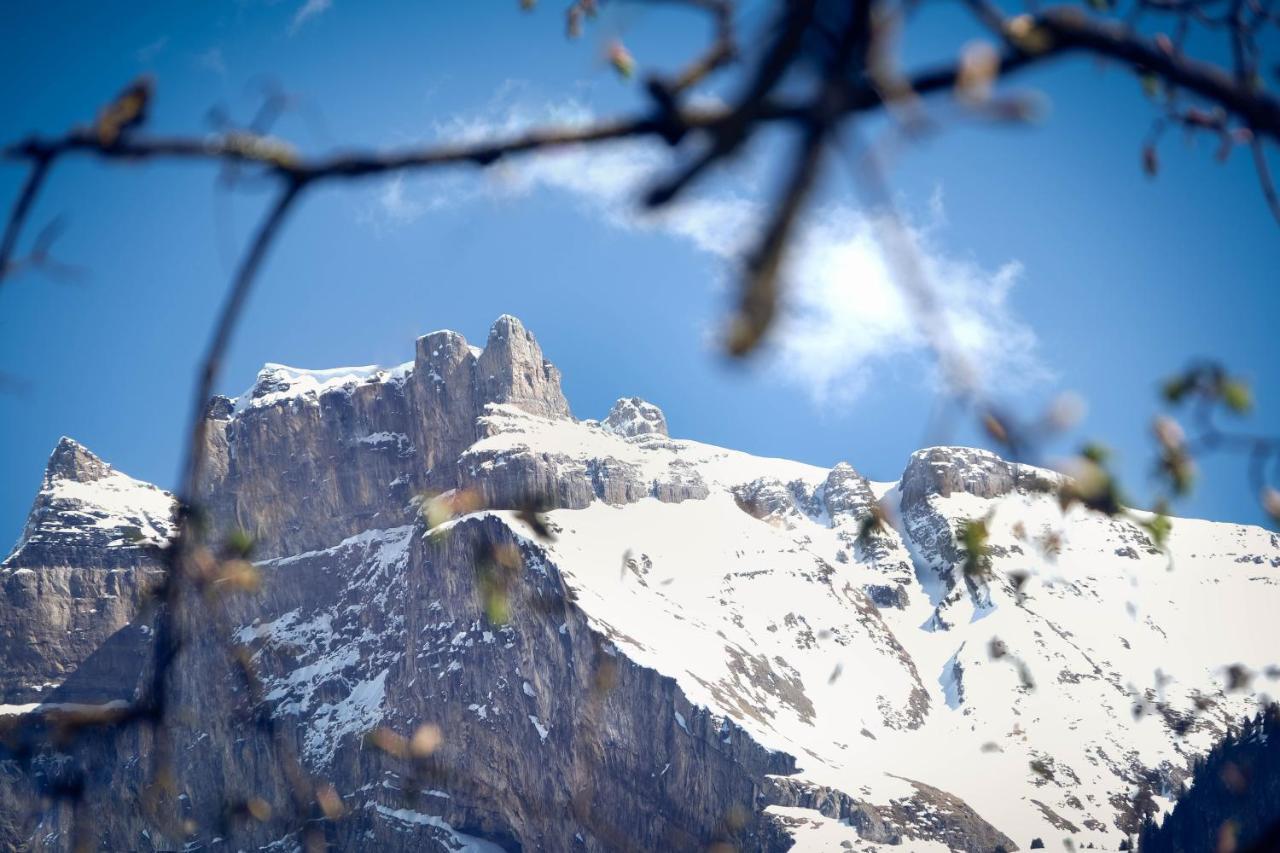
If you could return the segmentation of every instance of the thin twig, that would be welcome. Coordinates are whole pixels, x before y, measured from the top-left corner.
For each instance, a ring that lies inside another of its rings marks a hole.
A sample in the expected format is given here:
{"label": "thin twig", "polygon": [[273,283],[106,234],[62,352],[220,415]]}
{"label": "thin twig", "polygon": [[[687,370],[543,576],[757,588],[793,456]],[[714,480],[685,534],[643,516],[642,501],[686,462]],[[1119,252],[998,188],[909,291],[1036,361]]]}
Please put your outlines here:
{"label": "thin twig", "polygon": [[190,413],[190,438],[185,459],[180,498],[193,505],[199,493],[207,428],[207,410],[221,366],[222,361],[262,262],[289,212],[307,185],[306,180],[294,179],[287,182],[258,228],[236,274],[221,310],[212,336],[202,360]]}
{"label": "thin twig", "polygon": [[43,156],[38,154],[29,158],[31,163],[29,171],[8,218],[3,236],[0,240],[0,285],[11,272],[15,264],[14,254],[21,230],[30,212],[31,208],[47,174],[54,155]]}

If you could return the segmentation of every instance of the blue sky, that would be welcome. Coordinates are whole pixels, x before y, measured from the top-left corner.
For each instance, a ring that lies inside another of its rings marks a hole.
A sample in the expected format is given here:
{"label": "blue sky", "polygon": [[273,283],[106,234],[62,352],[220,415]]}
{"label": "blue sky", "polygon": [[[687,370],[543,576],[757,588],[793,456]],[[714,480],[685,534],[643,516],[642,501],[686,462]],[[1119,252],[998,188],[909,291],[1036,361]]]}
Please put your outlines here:
{"label": "blue sky", "polygon": [[[263,272],[220,386],[228,394],[243,391],[266,360],[308,367],[405,362],[418,334],[453,327],[478,343],[501,312],[520,316],[561,370],[575,415],[599,418],[617,396],[639,394],[663,406],[675,435],[826,465],[845,459],[875,479],[895,479],[911,451],[927,443],[982,441],[966,424],[941,434],[928,427],[936,399],[930,364],[877,259],[843,170],[830,170],[794,271],[793,316],[770,353],[746,366],[726,363],[713,344],[728,302],[734,248],[750,236],[755,207],[768,194],[780,137],[765,138],[735,170],[710,182],[685,211],[655,222],[634,217],[632,188],[668,155],[661,148],[632,146],[473,171],[335,186],[316,191],[290,221]],[[1159,380],[1194,356],[1218,357],[1251,379],[1259,401],[1252,427],[1280,430],[1280,367],[1274,343],[1280,234],[1264,208],[1246,156],[1215,163],[1210,145],[1168,138],[1156,182],[1142,175],[1138,153],[1152,115],[1134,80],[1079,60],[1017,81],[1046,94],[1050,107],[1041,125],[1017,130],[962,124],[902,151],[889,172],[895,193],[957,324],[1000,378],[996,386],[1017,410],[1031,415],[1063,389],[1082,395],[1089,411],[1070,441],[1097,437],[1116,449],[1125,481],[1139,503],[1150,493],[1150,427]],[[581,121],[641,104],[639,86],[612,75],[601,58],[606,39],[624,37],[643,68],[669,67],[697,46],[704,23],[680,13],[616,6],[578,43],[565,42],[558,7],[521,15],[513,3],[238,2],[204,4],[7,4],[1,10],[0,136],[57,131],[84,121],[139,72],[156,75],[155,129],[173,132],[200,130],[215,103],[244,118],[255,109],[254,82],[270,76],[304,100],[276,129],[306,150],[432,139],[547,118]],[[0,396],[0,540],[16,538],[56,438],[71,434],[130,475],[172,486],[194,365],[237,252],[266,198],[261,191],[219,192],[213,170],[187,165],[110,165],[81,159],[60,166],[34,215],[37,224],[61,213],[69,225],[58,254],[89,271],[78,285],[26,274],[0,287],[0,367],[28,383],[25,392]],[[1257,523],[1262,520],[1239,458],[1206,463],[1200,487],[1178,513]],[[910,56],[945,58],[965,39],[957,14],[942,6],[924,16]],[[3,163],[0,194],[12,199],[23,173]]]}

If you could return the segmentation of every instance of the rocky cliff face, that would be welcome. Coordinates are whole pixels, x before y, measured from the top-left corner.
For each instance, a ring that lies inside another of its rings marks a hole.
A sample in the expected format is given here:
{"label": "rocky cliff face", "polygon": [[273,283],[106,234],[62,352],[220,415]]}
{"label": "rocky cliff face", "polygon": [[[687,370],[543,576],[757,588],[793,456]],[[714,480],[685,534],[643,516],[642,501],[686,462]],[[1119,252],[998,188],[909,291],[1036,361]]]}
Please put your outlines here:
{"label": "rocky cliff face", "polygon": [[[159,568],[154,549],[171,534],[173,499],[167,493],[118,472],[71,439],[63,438],[54,450],[20,541],[0,568],[0,704],[25,705],[49,698],[53,691],[132,620]],[[138,673],[140,645],[120,638],[112,643],[113,653],[101,655],[106,665],[84,691],[62,689],[57,699],[73,703],[85,697],[119,699],[130,693]]]}
{"label": "rocky cliff face", "polygon": [[[670,438],[662,411],[639,398],[622,398],[601,421],[576,421],[537,342],[514,318],[501,317],[481,351],[450,331],[419,338],[413,361],[397,367],[307,371],[268,364],[246,395],[210,403],[208,504],[214,541],[231,529],[253,532],[262,587],[251,593],[187,596],[181,655],[169,688],[174,787],[150,789],[152,733],[137,726],[22,751],[62,707],[131,700],[147,666],[153,614],[143,605],[169,525],[170,496],[120,474],[69,440],[56,449],[22,540],[0,568],[0,718],[9,759],[0,762],[0,847],[67,849],[76,828],[64,792],[72,783],[93,815],[89,844],[103,849],[296,849],[302,842],[286,754],[332,793],[310,824],[340,849],[700,850],[721,841],[743,850],[1015,850],[1038,836],[1112,847],[1185,776],[1188,764],[1252,698],[1229,690],[1226,663],[1262,670],[1280,638],[1271,615],[1280,603],[1280,540],[1256,528],[1177,521],[1170,556],[1154,550],[1139,527],[1076,510],[1064,516],[1044,491],[1056,476],[962,447],[917,452],[897,483],[873,483],[844,462],[828,470]],[[988,520],[992,577],[981,590],[960,581],[956,528],[968,518]],[[237,649],[261,682],[253,702],[227,648]]]}
{"label": "rocky cliff face", "polygon": [[458,334],[443,330],[418,339],[414,361],[391,369],[364,367],[309,372],[272,364],[261,370],[253,388],[237,401],[217,400],[211,408],[209,499],[217,526],[254,532],[261,555],[281,556],[324,547],[344,537],[374,527],[385,528],[405,523],[415,516],[409,499],[427,490],[443,491],[459,484],[458,456],[480,437],[480,418],[488,404],[506,404],[542,417],[569,417],[569,408],[560,388],[558,371],[545,359],[535,339],[514,317],[504,316],[493,325],[484,349],[473,348]]}

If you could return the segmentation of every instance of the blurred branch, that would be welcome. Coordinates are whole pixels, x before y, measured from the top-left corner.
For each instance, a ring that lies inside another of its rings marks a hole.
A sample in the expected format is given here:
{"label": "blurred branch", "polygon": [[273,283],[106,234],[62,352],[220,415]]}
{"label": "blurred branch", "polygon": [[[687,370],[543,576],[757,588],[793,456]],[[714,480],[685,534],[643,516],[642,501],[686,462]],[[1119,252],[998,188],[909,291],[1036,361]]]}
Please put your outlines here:
{"label": "blurred branch", "polygon": [[[179,499],[179,522],[176,535],[166,550],[166,575],[161,589],[162,605],[157,611],[155,633],[155,661],[148,690],[134,703],[161,731],[167,710],[166,689],[171,667],[181,648],[180,615],[184,583],[201,575],[192,567],[192,555],[198,546],[192,516],[199,511],[197,503],[205,454],[208,402],[212,397],[223,359],[255,278],[268,249],[305,184],[291,180],[277,196],[251,242],[222,307],[209,345],[201,362],[190,419]],[[166,738],[156,736],[155,765],[162,772],[169,759]]]}
{"label": "blurred branch", "polygon": [[977,18],[1009,47],[1014,56],[1041,57],[1072,52],[1083,52],[1120,61],[1137,71],[1154,74],[1171,84],[1188,90],[1222,107],[1244,120],[1255,131],[1280,142],[1280,101],[1265,91],[1241,81],[1220,67],[1186,56],[1154,40],[1144,38],[1119,21],[1095,18],[1076,7],[1057,7],[1032,15],[1005,16],[997,6],[987,0],[965,0]]}
{"label": "blurred branch", "polygon": [[693,87],[715,72],[733,62],[738,56],[737,36],[734,26],[734,3],[729,0],[661,0],[661,2],[676,2],[703,10],[711,17],[715,31],[714,39],[706,50],[665,86],[670,95],[674,96]]}
{"label": "blurred branch", "polygon": [[1276,220],[1280,224],[1280,195],[1277,191],[1271,171],[1261,141],[1255,138],[1250,143],[1251,152],[1260,186],[1269,209]]}
{"label": "blurred branch", "polygon": [[43,155],[38,153],[28,157],[30,164],[28,173],[8,218],[3,235],[0,239],[0,283],[11,276],[17,263],[14,259],[17,242],[22,228],[26,221],[36,197],[48,173],[54,155]]}
{"label": "blurred branch", "polygon": [[190,437],[187,447],[180,497],[189,504],[193,503],[199,491],[207,426],[206,410],[213,393],[224,356],[255,279],[269,248],[278,234],[285,219],[306,185],[306,181],[295,179],[287,182],[274,201],[254,235],[234,279],[220,313],[210,342],[203,358],[190,415]]}

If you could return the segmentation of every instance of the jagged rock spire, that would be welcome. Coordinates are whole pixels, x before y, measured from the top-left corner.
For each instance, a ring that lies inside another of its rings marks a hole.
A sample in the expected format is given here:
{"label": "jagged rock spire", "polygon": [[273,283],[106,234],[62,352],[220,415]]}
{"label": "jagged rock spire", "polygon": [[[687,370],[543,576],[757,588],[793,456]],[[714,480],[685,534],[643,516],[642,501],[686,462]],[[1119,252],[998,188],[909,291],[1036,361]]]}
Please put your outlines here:
{"label": "jagged rock spire", "polygon": [[[34,500],[22,536],[2,565],[15,567],[78,566],[86,548],[99,548],[110,543],[132,546],[142,542],[160,543],[172,533],[173,496],[150,484],[133,479],[118,471],[73,439],[62,437],[50,456],[41,487]],[[127,546],[117,553],[125,565],[135,558]]]}
{"label": "jagged rock spire", "polygon": [[113,469],[85,447],[69,437],[62,436],[50,456],[46,467],[45,478],[46,485],[54,479],[65,479],[80,482],[90,482],[98,480],[110,474]]}
{"label": "jagged rock spire", "polygon": [[829,517],[836,523],[846,517],[859,522],[869,514],[876,501],[868,481],[859,472],[846,462],[841,462],[832,468],[827,478],[823,492],[824,505]]}
{"label": "jagged rock spire", "polygon": [[549,417],[568,417],[571,411],[561,389],[559,371],[545,357],[535,338],[516,317],[504,314],[497,319],[490,330],[484,350],[477,362],[479,386],[483,391],[483,402],[514,403],[534,414]]}

